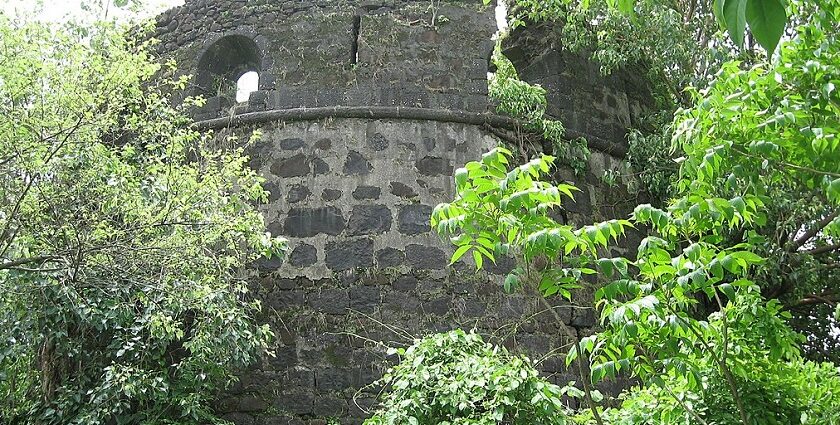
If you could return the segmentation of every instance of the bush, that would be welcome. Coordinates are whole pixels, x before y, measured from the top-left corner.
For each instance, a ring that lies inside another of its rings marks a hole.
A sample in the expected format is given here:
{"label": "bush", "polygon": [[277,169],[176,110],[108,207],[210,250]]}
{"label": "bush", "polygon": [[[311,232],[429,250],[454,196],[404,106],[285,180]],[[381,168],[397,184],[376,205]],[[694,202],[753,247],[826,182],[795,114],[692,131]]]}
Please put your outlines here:
{"label": "bush", "polygon": [[407,349],[394,350],[403,360],[389,371],[378,383],[388,386],[379,409],[374,416],[365,421],[365,425],[396,424],[482,425],[498,424],[545,425],[566,423],[565,408],[561,401],[563,395],[577,390],[572,387],[561,388],[539,377],[529,359],[509,354],[505,349],[485,342],[475,333],[455,330],[445,333],[436,334],[419,341]]}

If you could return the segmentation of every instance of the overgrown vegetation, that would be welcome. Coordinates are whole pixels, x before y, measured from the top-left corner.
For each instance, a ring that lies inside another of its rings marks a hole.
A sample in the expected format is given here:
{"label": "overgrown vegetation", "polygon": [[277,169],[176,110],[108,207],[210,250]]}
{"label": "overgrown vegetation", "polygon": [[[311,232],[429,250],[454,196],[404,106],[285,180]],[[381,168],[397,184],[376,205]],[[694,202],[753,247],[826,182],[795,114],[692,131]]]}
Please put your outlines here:
{"label": "overgrown vegetation", "polygon": [[191,100],[174,110],[164,93],[186,85],[186,78],[166,83],[164,68],[148,53],[148,44],[125,39],[125,31],[108,24],[60,26],[17,21],[0,14],[0,206],[0,390],[0,422],[11,424],[118,424],[207,423],[215,420],[207,401],[233,379],[235,368],[250,364],[267,346],[272,332],[251,319],[260,305],[249,299],[241,267],[262,255],[277,255],[285,243],[265,233],[263,219],[253,205],[268,198],[256,173],[248,168],[242,150],[220,145],[192,130],[181,110],[199,101]]}
{"label": "overgrown vegetation", "polygon": [[573,387],[560,387],[540,378],[529,359],[511,355],[503,348],[485,343],[478,334],[457,330],[430,336],[405,349],[397,349],[390,353],[399,355],[403,361],[386,373],[378,384],[387,385],[392,389],[383,397],[381,408],[370,418],[365,421],[366,425],[430,424],[453,425],[487,425],[503,423],[514,425],[559,425],[567,423],[562,397],[570,391],[574,394],[577,390]]}
{"label": "overgrown vegetation", "polygon": [[[571,298],[576,288],[587,284],[584,275],[597,275],[594,297],[602,330],[575,343],[567,356],[567,365],[584,363],[590,367],[580,369],[586,406],[572,418],[579,423],[761,424],[774,423],[832,424],[840,421],[840,371],[833,363],[810,363],[799,353],[802,341],[824,345],[810,356],[830,360],[832,340],[799,335],[790,328],[803,306],[824,305],[827,309],[805,312],[837,332],[831,313],[836,308],[838,285],[834,275],[840,191],[837,84],[840,80],[837,36],[840,5],[836,0],[790,3],[795,28],[776,53],[750,63],[725,61],[703,89],[673,92],[677,105],[684,104],[667,128],[679,156],[679,171],[666,193],[673,195],[661,208],[640,204],[629,221],[618,219],[579,228],[555,222],[549,212],[574,196],[575,187],[545,181],[555,158],[543,156],[520,166],[510,165],[512,153],[500,147],[455,172],[456,198],[433,211],[432,225],[456,245],[453,262],[470,253],[477,268],[501,254],[514,254],[522,264],[505,279],[506,289],[535,284],[543,295]],[[641,385],[627,392],[620,407],[605,408],[588,396],[589,385],[621,374],[635,377]],[[778,7],[765,4],[767,19],[758,23],[755,10],[748,12],[752,36],[772,54],[780,35]],[[651,229],[634,258],[609,256],[609,249],[631,226]],[[715,3],[735,45],[743,44],[744,15],[730,17],[728,7],[755,8],[756,2],[736,1]],[[517,2],[531,17],[567,13],[576,3]],[[620,2],[619,7],[637,12],[656,2]]]}

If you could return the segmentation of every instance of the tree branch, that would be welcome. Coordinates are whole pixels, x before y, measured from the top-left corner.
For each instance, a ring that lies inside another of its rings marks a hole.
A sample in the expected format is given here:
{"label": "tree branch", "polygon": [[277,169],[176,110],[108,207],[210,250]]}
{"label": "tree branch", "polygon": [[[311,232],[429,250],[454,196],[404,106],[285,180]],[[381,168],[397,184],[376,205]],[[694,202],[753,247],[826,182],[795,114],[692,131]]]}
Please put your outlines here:
{"label": "tree branch", "polygon": [[29,264],[38,263],[42,263],[58,258],[58,257],[51,255],[47,256],[39,256],[31,257],[8,261],[0,264],[0,270],[12,269],[21,266]]}
{"label": "tree branch", "polygon": [[817,255],[831,252],[840,249],[840,243],[833,244],[819,247],[809,250],[803,252],[803,253],[813,255]]}
{"label": "tree branch", "polygon": [[840,210],[835,210],[818,221],[816,225],[794,240],[788,248],[788,252],[795,252],[800,248],[818,233],[832,222],[836,218],[840,215]]}

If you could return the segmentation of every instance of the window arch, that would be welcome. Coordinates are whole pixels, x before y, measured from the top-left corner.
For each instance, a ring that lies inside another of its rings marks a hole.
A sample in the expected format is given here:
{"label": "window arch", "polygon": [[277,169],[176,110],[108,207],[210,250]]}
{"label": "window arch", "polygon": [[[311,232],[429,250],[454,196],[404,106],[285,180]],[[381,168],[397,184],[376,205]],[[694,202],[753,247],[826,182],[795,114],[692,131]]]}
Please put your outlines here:
{"label": "window arch", "polygon": [[206,49],[199,60],[196,76],[197,94],[207,97],[214,97],[219,96],[238,101],[246,100],[249,93],[258,89],[258,84],[262,61],[260,50],[254,40],[244,35],[230,35],[221,38]]}

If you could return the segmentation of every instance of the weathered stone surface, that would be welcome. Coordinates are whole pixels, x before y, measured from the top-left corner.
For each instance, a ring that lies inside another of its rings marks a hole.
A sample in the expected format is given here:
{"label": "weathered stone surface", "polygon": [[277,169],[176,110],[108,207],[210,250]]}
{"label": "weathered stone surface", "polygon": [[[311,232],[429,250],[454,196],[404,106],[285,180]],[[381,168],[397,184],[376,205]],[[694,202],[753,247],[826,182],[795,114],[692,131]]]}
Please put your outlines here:
{"label": "weathered stone surface", "polygon": [[330,189],[324,189],[322,193],[322,199],[326,201],[331,201],[336,200],[342,196],[342,192],[340,190]]}
{"label": "weathered stone surface", "polygon": [[428,156],[421,159],[416,162],[416,167],[420,174],[429,176],[448,175],[452,175],[452,166],[446,158]]}
{"label": "weathered stone surface", "polygon": [[356,188],[353,192],[353,198],[357,200],[374,200],[379,199],[381,191],[380,187],[372,186],[367,186],[363,185]]}
{"label": "weathered stone surface", "polygon": [[307,391],[294,391],[290,392],[286,392],[279,395],[274,404],[277,409],[298,415],[311,414],[313,409],[314,401],[314,397],[312,393]]}
{"label": "weathered stone surface", "polygon": [[373,265],[373,241],[365,237],[360,239],[347,239],[333,242],[329,242],[326,246],[326,266],[334,271],[341,271],[359,267],[369,267]]}
{"label": "weathered stone surface", "polygon": [[277,310],[280,310],[297,306],[303,304],[305,299],[305,295],[303,291],[299,290],[280,290],[268,294],[265,298],[266,303],[273,308]]}
{"label": "weathered stone surface", "polygon": [[439,316],[443,316],[449,313],[452,308],[452,301],[450,297],[443,296],[430,301],[423,303],[423,309],[426,313]]}
{"label": "weathered stone surface", "polygon": [[391,212],[385,205],[357,205],[353,207],[347,227],[349,235],[353,236],[382,233],[390,230],[392,221]]}
{"label": "weathered stone surface", "polygon": [[295,203],[303,201],[307,199],[311,194],[311,193],[308,187],[303,185],[295,185],[290,188],[286,198],[287,202],[291,203]]}
{"label": "weathered stone surface", "polygon": [[410,244],[405,247],[406,260],[411,266],[421,270],[426,269],[443,269],[448,263],[445,253],[440,249],[433,247],[416,244]]}
{"label": "weathered stone surface", "polygon": [[255,412],[262,411],[267,409],[269,405],[260,397],[250,394],[242,397],[239,403],[238,410],[242,412]]}
{"label": "weathered stone surface", "polygon": [[288,138],[281,140],[279,144],[281,149],[286,150],[294,150],[299,149],[305,145],[304,141],[299,138]]}
{"label": "weathered stone surface", "polygon": [[328,138],[322,138],[317,141],[314,146],[317,149],[324,151],[331,149],[332,145],[332,141]]}
{"label": "weathered stone surface", "polygon": [[269,192],[268,200],[270,203],[278,200],[282,198],[282,192],[278,183],[274,181],[264,183],[263,188]]}
{"label": "weathered stone surface", "polygon": [[343,399],[333,396],[324,396],[316,399],[314,405],[313,414],[319,417],[341,417],[347,410],[347,402]]}
{"label": "weathered stone surface", "polygon": [[573,316],[571,322],[572,326],[577,327],[591,327],[595,325],[596,321],[594,310],[590,308],[578,308],[574,309]]}
{"label": "weathered stone surface", "polygon": [[374,312],[381,302],[381,294],[379,288],[372,286],[358,286],[350,289],[350,308],[353,310],[365,313],[370,313]]}
{"label": "weathered stone surface", "polygon": [[414,198],[418,196],[415,190],[409,186],[400,182],[391,182],[390,185],[391,192],[393,195],[408,199]]}
{"label": "weathered stone surface", "polygon": [[270,168],[271,173],[280,177],[296,177],[308,175],[311,172],[309,163],[303,154],[298,154],[290,158],[279,159],[272,164]]}
{"label": "weathered stone surface", "polygon": [[328,174],[331,170],[329,166],[323,159],[319,158],[314,158],[312,161],[312,166],[313,174],[317,176],[317,175],[321,175]]}
{"label": "weathered stone surface", "polygon": [[308,209],[300,208],[292,208],[285,219],[283,228],[285,235],[295,237],[310,237],[322,233],[330,235],[338,235],[345,229],[345,220],[340,210],[335,207],[323,207],[321,208]]}
{"label": "weathered stone surface", "polygon": [[368,145],[372,150],[377,151],[382,151],[388,148],[389,143],[385,136],[381,133],[377,132],[372,135],[368,138]]}
{"label": "weathered stone surface", "polygon": [[433,207],[427,205],[417,204],[410,205],[406,205],[400,208],[398,219],[398,228],[401,233],[412,235],[430,232],[430,218]]}
{"label": "weathered stone surface", "polygon": [[343,170],[344,174],[349,175],[365,175],[370,173],[373,168],[370,162],[360,153],[356,151],[350,151],[344,163]]}
{"label": "weathered stone surface", "polygon": [[413,276],[409,275],[404,275],[399,277],[393,282],[392,286],[394,290],[402,292],[409,292],[415,290],[417,286],[417,278]]}
{"label": "weathered stone surface", "polygon": [[303,243],[295,247],[291,254],[289,256],[289,261],[292,266],[299,267],[306,267],[314,264],[317,260],[317,250],[314,246]]}
{"label": "weathered stone surface", "polygon": [[309,296],[309,305],[315,310],[326,314],[337,315],[343,315],[347,313],[347,309],[349,306],[349,298],[347,290],[341,289],[324,289]]}
{"label": "weathered stone surface", "polygon": [[229,413],[222,416],[222,419],[232,422],[238,425],[254,425],[254,417],[246,413],[234,412],[233,413]]}
{"label": "weathered stone surface", "polygon": [[395,248],[388,247],[377,251],[376,254],[376,262],[377,266],[381,268],[394,267],[401,265],[405,259],[405,254],[401,251]]}

